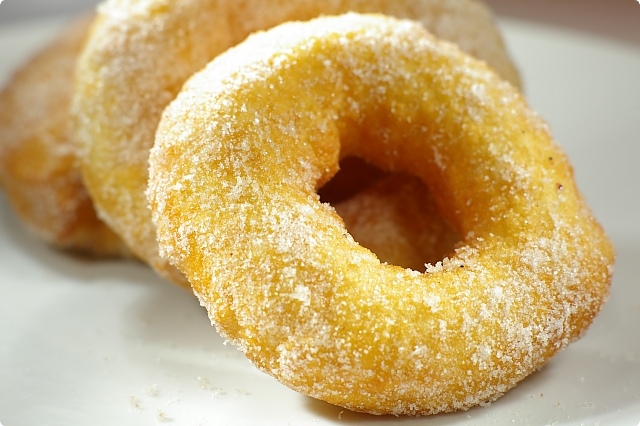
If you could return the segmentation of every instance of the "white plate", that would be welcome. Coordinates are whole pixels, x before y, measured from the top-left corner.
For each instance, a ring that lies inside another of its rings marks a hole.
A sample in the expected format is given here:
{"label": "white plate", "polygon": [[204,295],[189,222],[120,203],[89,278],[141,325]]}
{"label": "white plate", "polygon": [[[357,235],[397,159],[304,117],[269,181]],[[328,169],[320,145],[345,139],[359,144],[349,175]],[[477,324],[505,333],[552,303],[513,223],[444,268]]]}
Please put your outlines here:
{"label": "white plate", "polygon": [[[503,21],[509,46],[521,67],[531,103],[549,122],[572,159],[581,188],[617,245],[618,259],[611,299],[586,336],[492,405],[467,412],[421,418],[375,417],[357,414],[297,394],[252,367],[237,350],[222,343],[193,296],[161,280],[143,266],[134,263],[82,261],[54,251],[29,237],[11,214],[5,199],[0,197],[0,422],[6,426],[33,425],[151,425],[165,422],[193,425],[241,424],[320,425],[340,423],[357,424],[373,420],[380,424],[468,425],[640,425],[640,295],[636,267],[640,258],[639,194],[638,139],[640,135],[640,49],[525,22]],[[10,71],[61,25],[57,20],[0,29],[0,79],[6,79]]]}

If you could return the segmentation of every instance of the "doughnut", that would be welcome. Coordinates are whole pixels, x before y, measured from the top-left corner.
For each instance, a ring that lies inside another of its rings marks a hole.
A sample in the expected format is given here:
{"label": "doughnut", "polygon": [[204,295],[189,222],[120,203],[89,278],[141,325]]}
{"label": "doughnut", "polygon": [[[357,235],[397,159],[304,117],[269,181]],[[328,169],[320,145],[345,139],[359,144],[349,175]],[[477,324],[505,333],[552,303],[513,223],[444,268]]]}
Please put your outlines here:
{"label": "doughnut", "polygon": [[57,247],[100,256],[118,256],[127,254],[127,250],[121,241],[97,216],[82,180],[71,133],[70,108],[72,94],[74,65],[93,17],[87,16],[79,18],[65,29],[58,37],[17,71],[0,93],[0,184],[5,191],[8,201],[21,222],[37,237]]}
{"label": "doughnut", "polygon": [[[150,154],[148,197],[161,253],[187,276],[216,329],[259,368],[297,392],[352,410],[375,414],[422,415],[465,409],[495,400],[584,333],[606,300],[612,274],[613,248],[576,186],[568,159],[549,133],[547,125],[528,106],[520,92],[484,64],[447,42],[438,40],[415,22],[376,15],[349,14],[282,25],[253,36],[221,55],[187,81],[174,101],[165,109]],[[421,272],[382,262],[353,239],[333,207],[321,202],[316,192],[337,171],[339,158],[359,157],[384,171],[408,173],[428,186],[440,214],[461,238],[452,253]]]}
{"label": "doughnut", "polygon": [[399,174],[393,174],[380,179],[354,195],[334,205],[335,210],[344,221],[346,229],[357,242],[375,253],[380,261],[418,271],[425,271],[425,263],[435,263],[449,253],[460,239],[447,223],[441,218],[436,209],[433,197],[424,184],[414,176]]}
{"label": "doughnut", "polygon": [[323,14],[335,14],[348,11],[379,12],[419,20],[438,35],[461,45],[468,52],[491,63],[503,76],[518,84],[518,74],[508,57],[490,11],[482,4],[474,0],[326,0],[289,0],[285,1],[243,0],[225,2],[210,0],[185,0],[178,2],[159,0],[136,1],[108,0],[99,7],[99,17],[77,67],[73,112],[83,177],[100,215],[124,240],[137,255],[151,265],[159,274],[172,281],[184,284],[184,276],[158,254],[156,235],[144,195],[148,178],[148,153],[153,144],[155,131],[163,109],[175,96],[186,79],[217,55],[245,38],[249,33],[293,19],[307,19]]}

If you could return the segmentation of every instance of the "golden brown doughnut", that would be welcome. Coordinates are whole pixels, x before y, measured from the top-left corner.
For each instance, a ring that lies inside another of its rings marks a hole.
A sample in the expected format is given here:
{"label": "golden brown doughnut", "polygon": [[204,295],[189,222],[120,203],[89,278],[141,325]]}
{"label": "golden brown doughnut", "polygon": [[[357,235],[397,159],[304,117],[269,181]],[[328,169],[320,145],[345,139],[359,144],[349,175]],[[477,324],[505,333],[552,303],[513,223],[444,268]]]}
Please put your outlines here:
{"label": "golden brown doughnut", "polygon": [[[164,113],[151,154],[148,195],[162,253],[185,273],[219,331],[242,350],[255,365],[296,391],[354,410],[378,414],[425,414],[464,409],[499,397],[585,331],[606,299],[612,272],[613,248],[576,187],[570,164],[541,119],[529,109],[521,94],[484,64],[460,51],[455,45],[435,39],[416,23],[383,17],[351,15],[283,25],[254,36],[223,54],[189,80]],[[320,202],[316,190],[336,172],[340,157],[358,156],[382,169],[407,172],[420,178],[430,189],[439,211],[463,239],[451,256],[427,268],[425,273],[383,263],[352,239],[333,208]]]}
{"label": "golden brown doughnut", "polygon": [[184,283],[184,277],[158,255],[158,248],[144,193],[147,183],[148,154],[162,110],[174,97],[185,80],[221,52],[245,38],[250,33],[291,19],[306,19],[323,14],[333,14],[351,10],[377,12],[417,19],[440,36],[458,43],[468,52],[486,60],[513,82],[518,83],[518,75],[507,55],[490,11],[482,4],[474,0],[246,0],[230,1],[206,0],[185,0],[177,2],[158,0],[136,1],[108,0],[100,6],[98,19],[85,51],[79,62],[74,104],[83,175],[96,206],[110,226],[120,235],[139,256],[150,264],[162,275],[176,282]]}
{"label": "golden brown doughnut", "polygon": [[58,247],[99,255],[112,256],[128,253],[120,239],[97,217],[91,201],[83,185],[71,135],[70,108],[75,60],[82,46],[92,18],[88,16],[77,20],[67,28],[49,45],[20,69],[0,93],[0,182],[14,211],[28,229],[42,239]]}

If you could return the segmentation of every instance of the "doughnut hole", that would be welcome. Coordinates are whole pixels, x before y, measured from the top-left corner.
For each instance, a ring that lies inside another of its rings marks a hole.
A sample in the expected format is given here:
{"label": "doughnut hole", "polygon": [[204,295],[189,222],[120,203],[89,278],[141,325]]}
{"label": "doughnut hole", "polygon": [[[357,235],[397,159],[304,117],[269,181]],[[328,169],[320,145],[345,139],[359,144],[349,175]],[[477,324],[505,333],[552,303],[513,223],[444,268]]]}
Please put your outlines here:
{"label": "doughnut hole", "polygon": [[340,171],[318,191],[321,201],[331,204],[342,218],[348,231],[358,243],[375,253],[381,262],[412,269],[424,273],[426,264],[435,264],[453,251],[455,245],[460,239],[457,234],[438,212],[430,192],[420,179],[405,173],[393,173],[385,172],[357,157],[346,157],[340,163]]}

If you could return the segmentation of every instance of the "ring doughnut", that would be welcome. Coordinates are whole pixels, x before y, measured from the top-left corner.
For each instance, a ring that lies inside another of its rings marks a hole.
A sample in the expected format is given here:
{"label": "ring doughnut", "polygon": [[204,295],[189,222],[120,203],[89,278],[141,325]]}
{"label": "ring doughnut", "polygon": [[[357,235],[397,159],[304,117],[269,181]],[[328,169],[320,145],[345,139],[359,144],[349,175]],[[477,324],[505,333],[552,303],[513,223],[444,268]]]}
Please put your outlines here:
{"label": "ring doughnut", "polygon": [[329,0],[321,2],[314,0],[244,0],[224,2],[213,0],[186,0],[170,3],[163,0],[133,1],[110,0],[99,6],[99,18],[77,67],[74,111],[82,171],[85,182],[101,216],[125,241],[137,255],[168,279],[184,284],[184,277],[159,255],[154,229],[144,194],[148,178],[148,152],[153,144],[155,131],[163,109],[175,96],[186,79],[217,55],[243,39],[251,32],[294,19],[307,19],[323,14],[334,14],[348,11],[377,12],[417,19],[440,36],[458,43],[470,53],[489,62],[505,77],[517,83],[518,75],[508,57],[490,12],[484,5],[474,0]]}
{"label": "ring doughnut", "polygon": [[104,256],[117,256],[126,254],[127,250],[121,241],[96,215],[93,205],[83,184],[71,135],[70,108],[72,94],[74,65],[93,17],[88,16],[77,19],[50,44],[21,68],[8,83],[0,94],[0,182],[15,213],[29,230],[43,240],[57,247]]}
{"label": "ring doughnut", "polygon": [[[379,414],[426,414],[464,409],[499,397],[585,331],[605,300],[612,275],[613,248],[576,187],[568,160],[549,134],[546,124],[528,108],[521,94],[481,62],[461,52],[455,45],[432,38],[420,24],[383,17],[350,14],[302,23],[289,23],[251,37],[223,54],[187,82],[176,99],[165,109],[150,156],[149,200],[161,250],[187,276],[215,326],[259,368],[298,392],[353,410]],[[352,239],[333,208],[320,202],[315,191],[334,174],[340,157],[359,156],[381,169],[405,172],[420,178],[431,190],[438,208],[462,239],[453,254],[421,272],[383,263]]]}

